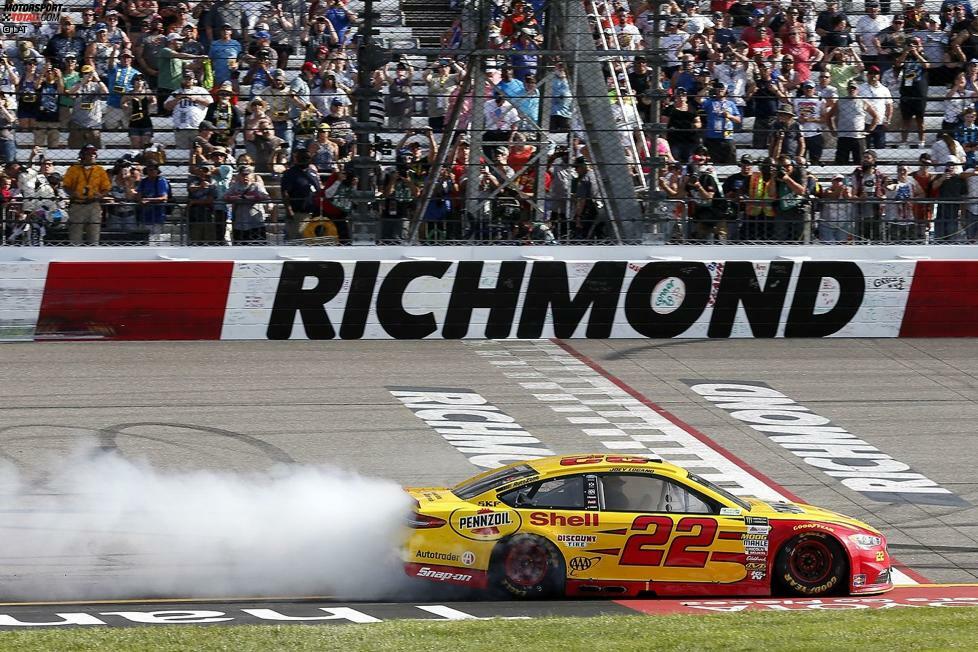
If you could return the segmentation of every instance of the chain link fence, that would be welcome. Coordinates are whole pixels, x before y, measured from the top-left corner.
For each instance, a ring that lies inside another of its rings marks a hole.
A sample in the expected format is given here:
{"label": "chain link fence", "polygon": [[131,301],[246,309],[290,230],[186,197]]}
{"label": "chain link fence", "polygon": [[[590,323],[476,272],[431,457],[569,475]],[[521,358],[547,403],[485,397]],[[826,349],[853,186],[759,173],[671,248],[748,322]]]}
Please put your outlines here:
{"label": "chain link fence", "polygon": [[784,3],[555,0],[245,0],[146,2],[99,0],[91,4],[65,3],[5,16],[0,78],[0,198],[3,202],[3,244],[441,244],[734,243],[975,243],[978,202],[976,100],[978,96],[978,24],[954,3]]}

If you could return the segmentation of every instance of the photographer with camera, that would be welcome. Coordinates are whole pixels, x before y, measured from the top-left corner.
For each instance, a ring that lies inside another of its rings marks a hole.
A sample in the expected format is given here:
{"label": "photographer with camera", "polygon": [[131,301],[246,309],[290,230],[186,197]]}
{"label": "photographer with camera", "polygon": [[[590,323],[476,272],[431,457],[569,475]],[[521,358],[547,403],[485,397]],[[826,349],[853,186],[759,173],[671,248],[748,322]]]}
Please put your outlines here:
{"label": "photographer with camera", "polygon": [[707,168],[707,158],[701,154],[694,154],[690,162],[686,166],[685,174],[681,183],[687,202],[687,213],[691,227],[689,238],[699,240],[727,240],[726,222],[717,220],[713,210],[713,200],[719,193],[719,185],[711,169]]}
{"label": "photographer with camera", "polygon": [[927,72],[934,65],[940,64],[928,62],[925,56],[921,39],[915,35],[909,39],[907,49],[899,55],[894,64],[894,70],[898,77],[900,86],[899,105],[902,122],[901,129],[901,144],[906,143],[911,125],[915,123],[919,147],[925,147],[924,126],[924,118],[929,90]]}
{"label": "photographer with camera", "polygon": [[755,120],[752,137],[752,147],[756,149],[768,149],[771,135],[772,125],[776,118],[777,106],[788,102],[788,96],[779,80],[773,78],[771,65],[768,61],[758,64],[756,73],[752,83],[748,84],[747,97],[752,106]]}
{"label": "photographer with camera", "polygon": [[75,100],[69,123],[69,134],[68,143],[69,147],[82,147],[86,145],[93,145],[97,148],[101,146],[101,128],[103,120],[103,98],[107,95],[108,90],[104,83],[100,80],[93,66],[87,64],[81,67],[81,82],[67,90],[66,94],[74,96]]}
{"label": "photographer with camera", "polygon": [[157,102],[155,95],[143,75],[138,74],[133,77],[133,90],[122,96],[121,103],[127,122],[131,147],[139,149],[147,147],[153,142],[154,131],[151,116],[156,112]]}
{"label": "photographer with camera", "polygon": [[274,52],[270,47],[260,46],[255,49],[253,54],[248,54],[242,57],[242,61],[250,67],[240,83],[244,85],[250,85],[249,99],[253,99],[259,96],[263,90],[271,86],[272,59]]}
{"label": "photographer with camera", "polygon": [[732,241],[741,239],[741,223],[744,219],[753,171],[751,158],[745,155],[741,157],[739,171],[728,176],[723,182],[721,188],[724,199],[714,202],[714,209],[719,219],[726,220],[728,239]]}
{"label": "photographer with camera", "polygon": [[953,161],[948,161],[944,167],[944,173],[938,176],[933,180],[932,187],[937,197],[937,209],[934,221],[933,239],[935,243],[957,242],[963,240],[962,227],[962,217],[964,202],[967,196],[967,180],[961,172],[961,165]]}
{"label": "photographer with camera", "polygon": [[315,166],[311,164],[311,158],[307,150],[298,150],[293,154],[291,167],[281,176],[281,192],[285,210],[286,235],[289,240],[297,240],[314,212],[313,197],[323,188],[319,178],[319,173]]}
{"label": "photographer with camera", "polygon": [[776,159],[777,163],[773,175],[777,197],[776,208],[776,216],[770,234],[774,241],[797,241],[802,233],[805,217],[805,209],[808,202],[807,195],[807,172],[797,164],[792,157],[783,154]]}
{"label": "photographer with camera", "polygon": [[[388,87],[386,101],[386,106],[389,129],[398,130],[410,128],[413,111],[413,101],[411,93],[414,71],[404,55],[398,55],[396,63],[386,65],[383,70]],[[392,64],[394,69],[393,74],[389,71]]]}
{"label": "photographer with camera", "polygon": [[795,119],[794,111],[791,105],[785,104],[778,108],[775,121],[772,126],[772,135],[769,150],[769,156],[776,159],[783,155],[788,157],[803,156],[806,151],[806,144],[799,124]]}
{"label": "photographer with camera", "polygon": [[133,166],[133,161],[128,158],[123,158],[116,161],[112,169],[109,173],[111,182],[109,196],[112,200],[110,205],[106,207],[106,214],[105,225],[106,229],[126,233],[131,233],[137,230],[136,208],[139,198],[137,187],[141,179],[140,172]]}
{"label": "photographer with camera", "polygon": [[748,185],[748,198],[746,202],[745,218],[741,230],[741,239],[751,241],[763,241],[772,239],[778,194],[777,180],[775,176],[775,163],[773,158],[767,157],[760,163],[759,170],[751,173]]}
{"label": "photographer with camera", "polygon": [[880,220],[882,212],[881,203],[877,201],[885,197],[885,191],[887,183],[887,177],[877,169],[877,153],[873,150],[866,150],[863,155],[860,166],[853,170],[851,177],[854,196],[857,200],[855,214],[856,221],[855,232],[858,237],[866,239],[878,239],[880,235]]}

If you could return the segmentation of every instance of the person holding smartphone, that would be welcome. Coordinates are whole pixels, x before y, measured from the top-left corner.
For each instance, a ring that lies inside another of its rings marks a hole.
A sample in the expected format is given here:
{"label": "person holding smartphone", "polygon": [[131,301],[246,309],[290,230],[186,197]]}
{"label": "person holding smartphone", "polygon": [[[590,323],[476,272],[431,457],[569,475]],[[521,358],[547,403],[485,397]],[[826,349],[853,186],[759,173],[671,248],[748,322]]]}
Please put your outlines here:
{"label": "person holding smartphone", "polygon": [[108,89],[98,76],[92,65],[88,64],[81,67],[81,82],[65,92],[73,96],[75,100],[69,123],[69,147],[82,147],[86,145],[93,145],[97,148],[101,148],[101,130],[103,119],[103,98],[108,94]]}

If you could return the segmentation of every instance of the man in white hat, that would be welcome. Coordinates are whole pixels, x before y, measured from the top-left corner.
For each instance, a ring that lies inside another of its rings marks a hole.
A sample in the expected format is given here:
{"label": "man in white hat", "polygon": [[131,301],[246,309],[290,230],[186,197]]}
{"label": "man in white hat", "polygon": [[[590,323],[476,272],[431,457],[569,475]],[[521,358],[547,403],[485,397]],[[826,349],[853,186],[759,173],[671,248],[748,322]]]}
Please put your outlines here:
{"label": "man in white hat", "polygon": [[165,104],[167,97],[180,88],[186,61],[197,61],[207,58],[203,55],[186,54],[179,50],[185,40],[181,34],[173,32],[167,35],[165,46],[160,49],[158,56],[159,64],[158,95],[158,102]]}

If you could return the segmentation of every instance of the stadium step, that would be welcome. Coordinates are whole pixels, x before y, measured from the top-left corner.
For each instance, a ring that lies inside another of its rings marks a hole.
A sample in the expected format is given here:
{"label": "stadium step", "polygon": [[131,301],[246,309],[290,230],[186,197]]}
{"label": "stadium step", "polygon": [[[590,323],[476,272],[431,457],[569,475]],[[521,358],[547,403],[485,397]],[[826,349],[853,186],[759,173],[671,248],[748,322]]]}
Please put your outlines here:
{"label": "stadium step", "polygon": [[459,14],[458,10],[452,10],[450,0],[401,0],[401,6],[404,16],[404,24],[411,27],[413,34],[417,37],[422,48],[440,49],[441,35],[451,26],[453,19]]}

